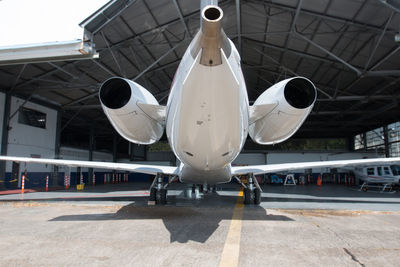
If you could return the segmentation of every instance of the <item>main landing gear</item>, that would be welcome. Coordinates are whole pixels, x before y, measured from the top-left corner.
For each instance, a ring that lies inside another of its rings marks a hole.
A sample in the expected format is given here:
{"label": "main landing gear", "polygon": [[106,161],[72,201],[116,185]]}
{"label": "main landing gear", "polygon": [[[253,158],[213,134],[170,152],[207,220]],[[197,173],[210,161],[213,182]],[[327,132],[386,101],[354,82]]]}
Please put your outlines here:
{"label": "main landing gear", "polygon": [[235,177],[238,182],[244,187],[243,192],[243,201],[245,205],[253,204],[258,205],[260,204],[261,200],[261,194],[262,190],[258,183],[257,179],[255,178],[254,174],[249,174],[247,181],[247,184],[245,184],[237,177]]}
{"label": "main landing gear", "polygon": [[150,188],[150,197],[149,201],[153,203],[153,204],[164,205],[167,203],[167,188],[170,183],[176,179],[176,176],[170,177],[168,183],[164,184],[164,178],[163,174],[159,173],[158,173],[153,181],[153,182]]}
{"label": "main landing gear", "polygon": [[212,193],[216,193],[217,187],[216,183],[215,185],[212,185],[205,183],[199,186],[200,190],[199,189],[200,193],[204,193],[206,194],[212,192]]}

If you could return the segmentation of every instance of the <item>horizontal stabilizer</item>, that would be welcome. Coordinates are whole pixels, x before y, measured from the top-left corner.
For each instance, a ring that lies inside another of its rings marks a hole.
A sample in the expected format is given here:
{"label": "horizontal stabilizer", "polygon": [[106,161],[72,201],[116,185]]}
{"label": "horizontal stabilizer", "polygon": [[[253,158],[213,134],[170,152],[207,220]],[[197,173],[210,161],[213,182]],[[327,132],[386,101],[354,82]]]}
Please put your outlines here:
{"label": "horizontal stabilizer", "polygon": [[159,105],[155,105],[142,103],[137,103],[137,104],[142,111],[151,118],[155,120],[160,123],[160,124],[165,125],[166,117],[166,106]]}
{"label": "horizontal stabilizer", "polygon": [[250,119],[249,124],[251,124],[264,117],[274,110],[278,103],[267,103],[269,104],[254,105],[249,107],[249,115]]}

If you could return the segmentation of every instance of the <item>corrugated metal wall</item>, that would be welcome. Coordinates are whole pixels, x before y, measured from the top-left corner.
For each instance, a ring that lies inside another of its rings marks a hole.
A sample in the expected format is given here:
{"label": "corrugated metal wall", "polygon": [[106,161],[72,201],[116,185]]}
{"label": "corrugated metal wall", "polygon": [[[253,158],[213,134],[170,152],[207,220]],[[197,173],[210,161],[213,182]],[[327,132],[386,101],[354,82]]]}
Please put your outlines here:
{"label": "corrugated metal wall", "polygon": [[[7,155],[12,156],[40,157],[45,158],[54,158],[57,118],[57,111],[34,103],[28,102],[23,106],[46,114],[46,128],[44,129],[19,123],[18,120],[19,113],[15,113],[25,101],[23,99],[12,97],[11,102],[11,109],[10,114],[16,114],[10,121],[10,127],[8,141],[8,148]],[[51,171],[51,166],[47,166],[42,164],[30,164],[26,167],[28,171],[39,172],[44,172]],[[11,172],[11,162],[7,162],[7,172]],[[21,164],[21,172],[24,168],[24,164]]]}

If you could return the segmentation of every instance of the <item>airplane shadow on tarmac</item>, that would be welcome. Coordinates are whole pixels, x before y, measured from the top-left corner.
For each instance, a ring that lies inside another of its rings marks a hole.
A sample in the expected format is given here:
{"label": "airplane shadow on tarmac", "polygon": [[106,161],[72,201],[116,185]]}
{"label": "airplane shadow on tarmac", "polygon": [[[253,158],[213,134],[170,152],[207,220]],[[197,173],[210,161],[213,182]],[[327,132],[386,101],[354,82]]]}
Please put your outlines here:
{"label": "airplane shadow on tarmac", "polygon": [[[186,243],[189,241],[193,241],[201,243],[205,243],[208,239],[219,227],[219,223],[223,220],[231,220],[234,207],[237,197],[230,197],[224,196],[224,199],[228,201],[228,197],[231,204],[229,206],[216,203],[215,207],[207,204],[206,207],[200,203],[194,206],[176,206],[173,198],[167,206],[141,206],[134,203],[127,205],[123,207],[113,214],[91,214],[67,215],[54,218],[49,221],[93,221],[116,220],[162,220],[166,228],[170,234],[170,242]],[[249,221],[253,220],[262,221],[294,221],[290,217],[279,215],[268,214],[264,208],[257,206],[245,206],[243,210],[242,221]]]}

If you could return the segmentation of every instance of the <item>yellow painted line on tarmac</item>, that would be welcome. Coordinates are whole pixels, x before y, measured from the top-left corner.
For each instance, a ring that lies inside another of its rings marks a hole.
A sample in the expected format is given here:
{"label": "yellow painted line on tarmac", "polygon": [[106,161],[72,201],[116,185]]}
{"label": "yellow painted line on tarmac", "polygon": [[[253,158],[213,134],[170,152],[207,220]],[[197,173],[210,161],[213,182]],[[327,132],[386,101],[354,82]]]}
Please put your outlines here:
{"label": "yellow painted line on tarmac", "polygon": [[244,205],[242,199],[243,194],[243,190],[241,190],[238,195],[238,198],[236,203],[234,209],[229,229],[220,261],[219,266],[222,267],[231,267],[238,266],[239,262],[240,243],[242,223],[242,216]]}

